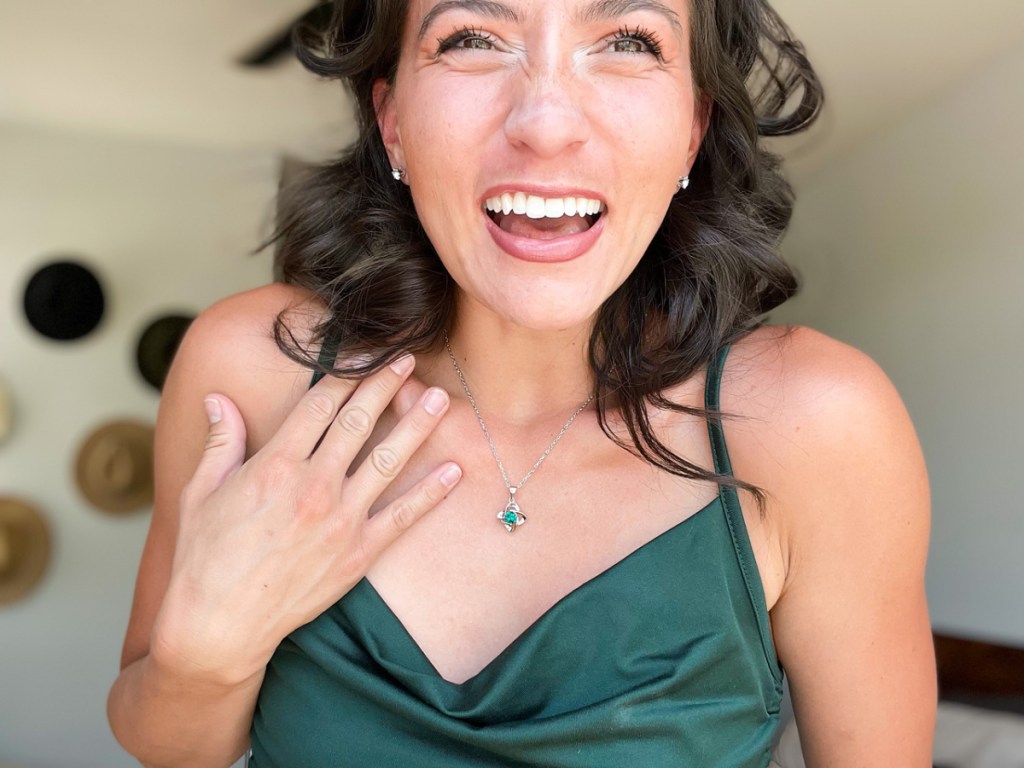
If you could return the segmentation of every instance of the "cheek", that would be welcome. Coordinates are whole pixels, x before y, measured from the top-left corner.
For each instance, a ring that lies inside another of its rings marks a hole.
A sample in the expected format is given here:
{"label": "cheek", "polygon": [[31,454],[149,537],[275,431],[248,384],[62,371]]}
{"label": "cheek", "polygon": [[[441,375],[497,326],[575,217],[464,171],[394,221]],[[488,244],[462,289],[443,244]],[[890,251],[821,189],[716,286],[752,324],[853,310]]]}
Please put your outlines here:
{"label": "cheek", "polygon": [[455,167],[465,166],[462,160],[480,153],[487,138],[500,123],[496,117],[499,107],[495,95],[504,92],[504,84],[496,78],[467,77],[463,78],[449,78],[441,82],[426,78],[419,80],[402,101],[400,108],[399,126],[409,162],[449,164]]}
{"label": "cheek", "polygon": [[487,153],[493,151],[495,135],[500,135],[502,106],[494,95],[502,93],[506,85],[493,78],[477,76],[460,78],[448,76],[444,78],[421,77],[401,95],[399,124],[412,193],[420,221],[438,251],[453,252],[465,247],[478,233],[479,223],[475,200],[480,191],[479,174],[486,166]]}
{"label": "cheek", "polygon": [[657,181],[663,177],[674,178],[683,170],[688,150],[693,117],[693,93],[687,88],[666,88],[664,83],[641,79],[623,79],[602,83],[591,92],[594,120],[605,125],[615,146],[619,147],[620,155],[636,174],[642,174],[653,187],[662,191],[663,184]]}

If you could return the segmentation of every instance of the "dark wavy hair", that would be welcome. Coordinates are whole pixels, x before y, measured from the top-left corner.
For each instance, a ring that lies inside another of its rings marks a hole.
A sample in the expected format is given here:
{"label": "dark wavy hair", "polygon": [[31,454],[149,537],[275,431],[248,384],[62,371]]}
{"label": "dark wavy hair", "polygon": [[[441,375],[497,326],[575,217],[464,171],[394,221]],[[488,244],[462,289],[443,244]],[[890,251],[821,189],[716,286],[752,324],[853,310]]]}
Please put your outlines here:
{"label": "dark wavy hair", "polygon": [[[705,409],[673,403],[663,392],[703,370],[718,352],[762,323],[765,314],[796,293],[797,280],[776,249],[791,217],[794,198],[776,157],[762,146],[761,137],[794,133],[809,126],[819,113],[824,93],[802,47],[765,0],[691,0],[691,52],[693,77],[699,100],[710,106],[708,129],[692,170],[690,188],[673,199],[664,220],[636,269],[599,309],[589,344],[589,358],[596,383],[596,403],[602,430],[619,445],[659,467],[680,476],[726,483],[751,491],[761,505],[764,493],[741,480],[719,476],[677,455],[656,436],[649,419],[649,406],[708,417]],[[408,0],[337,0],[327,29],[297,29],[296,49],[302,64],[319,76],[344,81],[354,97],[359,133],[355,143],[336,161],[315,168],[281,194],[279,225],[270,242],[277,245],[276,269],[281,280],[310,290],[330,309],[309,346],[298,341],[282,314],[274,325],[277,343],[288,356],[326,374],[365,375],[404,353],[439,350],[454,311],[455,287],[417,218],[408,188],[395,182],[377,124],[372,91],[376,80],[395,81]],[[344,353],[369,355],[369,361],[325,370],[310,347],[329,339]],[[606,418],[610,407],[619,409],[630,439],[613,433]]]}

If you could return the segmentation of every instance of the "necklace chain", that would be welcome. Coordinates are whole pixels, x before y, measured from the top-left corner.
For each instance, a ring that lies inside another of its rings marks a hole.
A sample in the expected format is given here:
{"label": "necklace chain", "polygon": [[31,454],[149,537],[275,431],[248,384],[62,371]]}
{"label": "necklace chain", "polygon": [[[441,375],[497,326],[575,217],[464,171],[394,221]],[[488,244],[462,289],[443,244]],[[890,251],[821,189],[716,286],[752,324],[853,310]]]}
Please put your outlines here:
{"label": "necklace chain", "polygon": [[463,372],[458,364],[446,333],[444,339],[446,348],[454,369],[457,375],[489,445],[491,452],[500,471],[504,482],[510,494],[510,503],[514,504],[514,498],[516,493],[529,479],[549,455],[579,415],[594,399],[593,393],[577,407],[545,450],[516,486],[512,484],[500,458],[497,449],[469,387]]}

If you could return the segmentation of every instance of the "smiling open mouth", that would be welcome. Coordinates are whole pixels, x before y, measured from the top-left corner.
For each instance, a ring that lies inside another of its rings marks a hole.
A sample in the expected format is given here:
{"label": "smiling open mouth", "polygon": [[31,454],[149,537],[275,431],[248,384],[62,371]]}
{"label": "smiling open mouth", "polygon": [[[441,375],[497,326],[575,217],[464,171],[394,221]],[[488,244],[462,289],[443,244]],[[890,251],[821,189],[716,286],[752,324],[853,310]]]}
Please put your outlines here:
{"label": "smiling open mouth", "polygon": [[582,197],[546,198],[518,192],[504,194],[485,200],[485,212],[499,228],[512,235],[529,239],[550,240],[580,234],[590,229],[605,212],[605,206],[601,201]]}

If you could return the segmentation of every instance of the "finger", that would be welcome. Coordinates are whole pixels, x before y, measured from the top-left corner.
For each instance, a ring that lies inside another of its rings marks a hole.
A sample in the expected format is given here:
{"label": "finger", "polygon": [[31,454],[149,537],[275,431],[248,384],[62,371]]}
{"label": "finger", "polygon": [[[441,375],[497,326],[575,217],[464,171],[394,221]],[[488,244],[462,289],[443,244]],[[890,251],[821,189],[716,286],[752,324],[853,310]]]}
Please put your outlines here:
{"label": "finger", "polygon": [[400,417],[403,416],[412,409],[423,395],[427,388],[419,379],[414,376],[410,376],[402,386],[393,401],[395,410]]}
{"label": "finger", "polygon": [[367,520],[363,530],[363,549],[371,563],[406,530],[444,499],[462,477],[462,470],[457,464],[449,463],[439,468],[409,491]]}
{"label": "finger", "polygon": [[357,508],[369,508],[380,495],[401,471],[409,459],[437,426],[450,404],[448,394],[443,389],[432,387],[426,391],[417,404],[401,419],[388,436],[372,449],[346,485],[346,497]]}
{"label": "finger", "polygon": [[280,451],[285,455],[297,459],[308,458],[336,417],[340,408],[349,399],[360,383],[358,379],[326,376],[306,392],[286,418],[274,436],[268,441],[266,448]]}
{"label": "finger", "polygon": [[341,408],[326,433],[314,456],[316,462],[331,471],[346,471],[369,437],[377,421],[413,370],[416,362],[411,355],[407,355],[363,380]]}
{"label": "finger", "polygon": [[191,481],[192,489],[203,497],[209,495],[242,466],[245,458],[246,430],[244,422],[237,408],[228,397],[218,394],[211,394],[205,399],[204,404],[210,425],[201,458]]}

